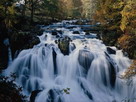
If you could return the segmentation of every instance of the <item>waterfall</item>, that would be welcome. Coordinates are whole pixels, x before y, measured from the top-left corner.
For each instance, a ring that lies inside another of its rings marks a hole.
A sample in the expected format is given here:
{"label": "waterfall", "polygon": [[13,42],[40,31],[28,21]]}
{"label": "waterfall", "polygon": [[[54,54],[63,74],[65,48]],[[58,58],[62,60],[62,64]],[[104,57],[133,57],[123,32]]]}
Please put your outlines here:
{"label": "waterfall", "polygon": [[[130,99],[130,102],[136,102],[134,99],[136,95],[136,78],[131,79],[131,85],[127,85],[126,80],[120,78],[119,76],[129,67],[131,63],[130,59],[124,56],[121,50],[114,47],[109,47],[105,45],[101,40],[97,39],[97,35],[92,33],[88,35],[84,34],[87,33],[81,29],[85,26],[76,25],[72,24],[74,22],[64,20],[64,21],[47,26],[41,28],[45,30],[43,35],[39,36],[40,42],[39,44],[34,46],[32,49],[22,50],[9,67],[5,70],[4,74],[9,76],[11,72],[16,73],[17,77],[16,82],[23,87],[24,94],[30,95],[31,92],[35,90],[40,90],[38,94],[35,99],[35,102],[126,102],[125,99]],[[59,45],[58,42],[61,41],[65,43],[65,39],[70,39],[68,46],[70,48],[66,50],[70,53],[64,54],[62,52],[62,48],[65,52],[65,47],[63,44]],[[56,31],[56,35],[52,35],[52,31]],[[79,34],[74,34],[77,32],[78,30]],[[110,51],[108,49],[107,51],[108,47]]]}
{"label": "waterfall", "polygon": [[3,42],[8,48],[8,67],[12,62],[12,54],[10,46],[9,39],[7,37]]}

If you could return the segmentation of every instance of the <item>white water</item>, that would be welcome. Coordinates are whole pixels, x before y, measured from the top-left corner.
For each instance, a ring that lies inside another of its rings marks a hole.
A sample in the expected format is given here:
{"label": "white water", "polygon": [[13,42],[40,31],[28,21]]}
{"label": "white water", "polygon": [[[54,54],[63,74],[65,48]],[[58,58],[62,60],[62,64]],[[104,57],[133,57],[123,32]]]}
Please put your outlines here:
{"label": "white water", "polygon": [[[126,102],[125,99],[130,99],[130,102],[136,102],[134,99],[136,95],[136,86],[134,86],[136,83],[136,78],[133,78],[130,85],[127,84],[126,80],[118,78],[130,64],[130,60],[123,55],[122,51],[115,48],[116,54],[108,54],[106,47],[101,40],[94,38],[95,34],[89,34],[93,38],[88,38],[85,36],[85,32],[82,31],[80,27],[76,27],[72,29],[67,29],[67,26],[71,26],[71,24],[65,24],[69,21],[65,21],[55,24],[54,23],[55,27],[50,28],[53,29],[62,30],[63,34],[62,36],[68,36],[73,39],[70,43],[70,55],[63,55],[55,42],[57,38],[53,36],[48,32],[44,32],[43,36],[39,36],[41,43],[35,46],[31,49],[21,51],[17,58],[15,59],[5,72],[6,75],[8,75],[12,72],[17,74],[17,78],[16,82],[22,86],[26,94],[30,94],[33,90],[42,90],[36,98],[35,102]],[[80,35],[75,34],[71,33],[76,30],[80,31]],[[56,59],[52,59],[54,55],[54,50],[56,53]],[[48,27],[42,27],[46,31]],[[54,62],[56,60],[56,67]],[[72,21],[68,22],[72,24]],[[74,44],[76,48],[74,50]],[[64,26],[66,27],[61,27]]]}
{"label": "white water", "polygon": [[8,47],[8,67],[12,62],[12,54],[10,46],[9,40],[10,39],[6,38],[3,43],[6,44],[4,45]]}

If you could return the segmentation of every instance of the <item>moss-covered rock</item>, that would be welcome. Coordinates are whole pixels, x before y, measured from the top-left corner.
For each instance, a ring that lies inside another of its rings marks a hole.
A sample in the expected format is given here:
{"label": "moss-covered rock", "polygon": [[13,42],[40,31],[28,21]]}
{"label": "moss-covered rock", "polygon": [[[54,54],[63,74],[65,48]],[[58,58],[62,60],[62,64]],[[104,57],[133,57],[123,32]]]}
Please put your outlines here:
{"label": "moss-covered rock", "polygon": [[58,46],[61,51],[64,55],[69,55],[69,50],[70,38],[68,37],[64,37],[66,38],[62,38],[58,40]]}

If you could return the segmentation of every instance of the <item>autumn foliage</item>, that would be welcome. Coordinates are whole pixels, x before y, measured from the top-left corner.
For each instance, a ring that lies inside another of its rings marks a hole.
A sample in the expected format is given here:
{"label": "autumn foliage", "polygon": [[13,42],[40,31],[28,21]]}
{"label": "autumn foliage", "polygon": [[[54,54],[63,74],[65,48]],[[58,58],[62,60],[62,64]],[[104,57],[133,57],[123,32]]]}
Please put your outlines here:
{"label": "autumn foliage", "polygon": [[136,60],[134,60],[131,66],[126,70],[124,75],[123,78],[129,78],[135,75],[136,75]]}
{"label": "autumn foliage", "polygon": [[[106,33],[107,39],[110,39],[111,37],[110,35],[113,35],[112,40],[115,40],[117,45],[118,43],[122,49],[127,52],[128,52],[130,58],[136,58],[136,12],[136,0],[96,0],[96,13],[94,13],[94,19],[98,22],[100,22],[104,29],[103,30],[107,29],[106,30],[106,31],[111,32],[107,34]],[[112,43],[115,44],[115,42]],[[112,34],[110,33],[112,32]],[[114,32],[114,36],[113,34]]]}

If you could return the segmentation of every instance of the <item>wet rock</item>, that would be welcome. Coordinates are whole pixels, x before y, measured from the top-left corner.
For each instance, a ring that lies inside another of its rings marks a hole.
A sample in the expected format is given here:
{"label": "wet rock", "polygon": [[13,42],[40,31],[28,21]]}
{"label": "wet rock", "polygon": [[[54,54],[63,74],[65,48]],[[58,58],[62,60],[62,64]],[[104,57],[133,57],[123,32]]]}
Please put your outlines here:
{"label": "wet rock", "polygon": [[60,96],[61,95],[62,97],[61,91],[58,89],[50,89],[48,93],[48,97],[47,102],[56,102],[54,101],[57,95],[58,98],[58,102],[63,102]]}
{"label": "wet rock", "polygon": [[60,30],[58,30],[56,31],[60,34],[62,34],[64,33]]}
{"label": "wet rock", "polygon": [[70,38],[68,37],[64,37],[66,38],[59,39],[58,42],[58,46],[61,51],[64,55],[69,55],[69,50]]}
{"label": "wet rock", "polygon": [[90,35],[90,32],[86,32],[85,35]]}
{"label": "wet rock", "polygon": [[58,44],[58,40],[55,40],[55,43]]}
{"label": "wet rock", "polygon": [[57,35],[58,34],[57,31],[52,31],[51,35],[52,34],[53,35]]}
{"label": "wet rock", "polygon": [[110,79],[110,83],[112,88],[114,88],[116,79],[116,72],[114,67],[111,62],[109,62],[110,64],[109,72],[110,74],[109,73],[110,77],[109,75]]}
{"label": "wet rock", "polygon": [[57,35],[56,34],[56,38],[59,38],[61,36]]}
{"label": "wet rock", "polygon": [[80,32],[78,31],[73,31],[73,34],[80,34]]}
{"label": "wet rock", "polygon": [[113,49],[109,47],[107,47],[107,52],[110,54],[116,54],[116,51]]}
{"label": "wet rock", "polygon": [[87,50],[80,50],[79,53],[78,60],[80,65],[86,69],[87,72],[88,70],[89,69],[92,62],[94,58],[93,54],[89,51]]}
{"label": "wet rock", "polygon": [[82,82],[80,85],[82,89],[83,89],[85,94],[87,95],[89,99],[93,100],[93,97],[91,93],[89,92],[87,91],[89,90],[86,90]]}
{"label": "wet rock", "polygon": [[36,96],[43,90],[34,90],[36,91],[32,91],[31,94],[30,98],[30,102],[35,102],[35,100]]}
{"label": "wet rock", "polygon": [[71,43],[70,46],[70,51],[72,51],[76,49],[76,47],[74,43]]}
{"label": "wet rock", "polygon": [[54,49],[53,50],[52,52],[53,56],[53,60],[54,70],[54,74],[57,74],[57,66],[56,59],[57,55]]}
{"label": "wet rock", "polygon": [[[113,62],[112,61],[112,60],[109,55],[105,52],[106,58],[109,64],[109,71],[110,75],[109,73],[110,84],[113,89],[115,87],[116,75],[116,68],[117,68]],[[107,82],[104,84],[107,85]]]}

